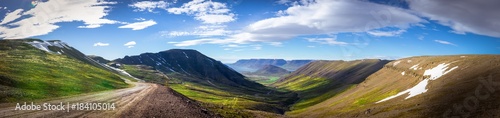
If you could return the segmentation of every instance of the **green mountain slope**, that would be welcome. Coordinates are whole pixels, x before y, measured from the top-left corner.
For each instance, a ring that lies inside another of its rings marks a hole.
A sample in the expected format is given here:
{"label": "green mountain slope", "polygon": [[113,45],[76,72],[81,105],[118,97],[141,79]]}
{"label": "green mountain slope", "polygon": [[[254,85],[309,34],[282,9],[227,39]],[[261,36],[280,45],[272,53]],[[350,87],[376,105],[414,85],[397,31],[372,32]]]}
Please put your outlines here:
{"label": "green mountain slope", "polygon": [[[11,102],[32,100],[71,95],[90,92],[128,87],[128,85],[116,74],[97,64],[91,60],[83,59],[86,57],[79,57],[82,53],[77,50],[66,45],[54,45],[53,42],[62,43],[58,41],[48,42],[36,39],[30,39],[22,40],[19,39],[15,40],[0,40],[0,102]],[[36,42],[49,44],[46,51],[37,48],[29,44],[31,42]]]}
{"label": "green mountain slope", "polygon": [[292,107],[292,110],[302,109],[319,103],[341,92],[346,90],[351,87],[363,81],[367,77],[381,68],[390,61],[382,60],[377,60],[374,59],[370,60],[342,61],[315,61],[308,64],[300,68],[287,76],[282,78],[272,85],[272,86],[297,92],[299,94],[300,100],[295,103]]}

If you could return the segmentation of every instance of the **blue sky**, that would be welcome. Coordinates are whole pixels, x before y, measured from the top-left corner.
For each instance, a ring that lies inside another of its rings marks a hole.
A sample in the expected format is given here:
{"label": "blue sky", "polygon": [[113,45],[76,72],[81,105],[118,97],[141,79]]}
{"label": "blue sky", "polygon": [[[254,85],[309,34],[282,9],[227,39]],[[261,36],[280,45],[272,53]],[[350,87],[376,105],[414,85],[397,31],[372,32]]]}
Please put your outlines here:
{"label": "blue sky", "polygon": [[70,1],[60,0],[0,0],[0,16],[0,38],[4,39],[23,38],[38,38],[46,40],[62,40],[86,54],[101,56],[108,59],[122,58],[126,55],[136,55],[146,52],[157,52],[174,48],[187,49],[195,49],[211,57],[226,63],[231,63],[239,59],[260,58],[347,60],[369,58],[396,59],[405,57],[425,55],[486,54],[500,54],[500,15],[498,6],[500,2],[495,0],[485,0],[480,2],[458,1],[452,5],[443,0],[285,0],[197,0],[193,1],[181,0],[148,1],[136,0],[109,1],[75,0]]}

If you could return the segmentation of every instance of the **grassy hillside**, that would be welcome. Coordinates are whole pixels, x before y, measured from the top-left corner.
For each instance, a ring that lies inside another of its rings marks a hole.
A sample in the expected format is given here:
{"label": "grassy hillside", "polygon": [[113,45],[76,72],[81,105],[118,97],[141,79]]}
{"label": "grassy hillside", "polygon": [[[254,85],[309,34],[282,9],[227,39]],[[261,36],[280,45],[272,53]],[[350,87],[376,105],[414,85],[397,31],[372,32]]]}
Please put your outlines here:
{"label": "grassy hillside", "polygon": [[432,57],[428,56],[407,58],[394,61],[385,65],[382,69],[371,75],[363,82],[348,88],[343,92],[337,94],[318,104],[303,109],[297,110],[287,113],[287,115],[299,117],[450,117],[454,116],[493,117],[498,117],[498,113],[500,104],[500,94],[497,90],[500,82],[500,55],[466,55],[464,56],[438,56]]}
{"label": "grassy hillside", "polygon": [[28,44],[24,43],[25,40],[0,40],[0,102],[13,102],[57,97],[104,90],[123,88],[128,86],[119,76],[107,70],[93,66],[65,55],[50,53],[38,49]]}
{"label": "grassy hillside", "polygon": [[251,75],[244,75],[248,77],[248,79],[267,86],[272,84],[273,83],[274,83],[279,80],[280,76],[267,76]]}
{"label": "grassy hillside", "polygon": [[306,108],[324,101],[346,90],[351,88],[362,81],[371,74],[383,67],[389,61],[383,60],[377,60],[373,59],[373,60],[340,61],[318,61],[312,62],[300,68],[289,75],[282,78],[272,85],[280,88],[289,90],[297,92],[299,94],[300,100],[293,104],[291,110],[297,110]]}

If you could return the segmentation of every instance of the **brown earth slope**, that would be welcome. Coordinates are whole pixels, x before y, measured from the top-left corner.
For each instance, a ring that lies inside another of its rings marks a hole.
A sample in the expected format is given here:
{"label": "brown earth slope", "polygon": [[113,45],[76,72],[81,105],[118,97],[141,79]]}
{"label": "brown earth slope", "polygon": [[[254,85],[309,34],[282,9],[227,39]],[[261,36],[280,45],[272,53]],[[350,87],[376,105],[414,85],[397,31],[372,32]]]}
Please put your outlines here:
{"label": "brown earth slope", "polygon": [[463,56],[431,56],[413,57],[397,60],[387,64],[383,68],[371,75],[363,82],[325,101],[305,109],[297,110],[287,113],[287,115],[301,117],[500,117],[499,113],[500,109],[500,55],[465,55]]}

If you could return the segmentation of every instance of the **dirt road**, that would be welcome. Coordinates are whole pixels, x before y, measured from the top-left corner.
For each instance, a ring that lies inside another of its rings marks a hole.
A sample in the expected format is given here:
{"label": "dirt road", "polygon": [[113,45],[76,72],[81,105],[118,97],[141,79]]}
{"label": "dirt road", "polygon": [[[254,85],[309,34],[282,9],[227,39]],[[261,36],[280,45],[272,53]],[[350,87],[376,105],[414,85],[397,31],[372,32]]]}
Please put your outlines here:
{"label": "dirt road", "polygon": [[[213,113],[198,105],[197,103],[190,100],[177,93],[169,88],[156,84],[137,82],[129,82],[134,85],[134,87],[122,89],[85,94],[50,100],[44,101],[38,101],[34,104],[41,104],[45,103],[58,104],[62,102],[67,107],[66,103],[114,103],[116,108],[113,110],[100,111],[96,110],[69,110],[69,112],[66,110],[37,110],[33,111],[23,110],[15,110],[15,104],[2,104],[0,110],[0,117],[76,117],[180,117],[184,118],[187,117],[192,118],[203,117],[216,117]],[[26,104],[32,104],[30,102]]]}

